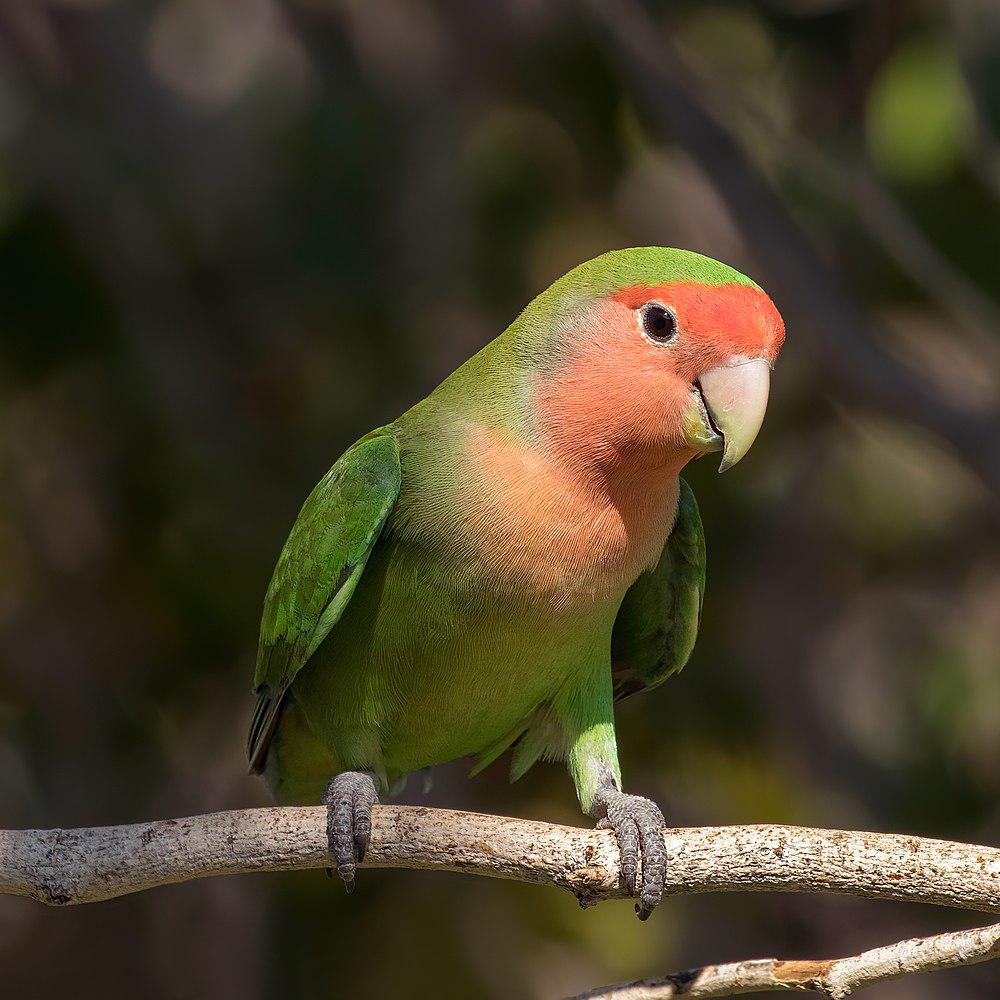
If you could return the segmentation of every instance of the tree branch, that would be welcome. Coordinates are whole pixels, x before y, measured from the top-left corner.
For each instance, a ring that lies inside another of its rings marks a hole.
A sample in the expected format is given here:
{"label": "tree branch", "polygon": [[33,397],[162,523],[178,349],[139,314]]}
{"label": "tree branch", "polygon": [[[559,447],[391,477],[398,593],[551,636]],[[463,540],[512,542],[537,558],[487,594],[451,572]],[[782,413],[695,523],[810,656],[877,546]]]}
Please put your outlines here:
{"label": "tree branch", "polygon": [[693,1000],[772,991],[816,992],[836,1000],[841,1000],[868,986],[915,974],[974,964],[1000,957],[1000,923],[989,926],[907,940],[840,959],[809,961],[763,959],[709,966],[663,977],[596,989],[576,996],[571,1000],[670,1000],[677,997]]}
{"label": "tree branch", "polygon": [[[122,826],[59,830],[0,831],[0,892],[26,896],[51,905],[96,902],[158,886],[213,875],[329,867],[323,807],[240,810]],[[938,904],[1000,914],[1000,849],[902,835],[822,830],[775,825],[672,829],[665,833],[668,862],[667,894],[721,891],[791,891],[833,893]],[[612,833],[474,813],[409,806],[377,806],[374,811],[372,842],[363,867],[427,869],[470,873],[568,889],[586,904],[624,895],[619,886],[618,854]]]}
{"label": "tree branch", "polygon": [[[240,810],[121,826],[58,830],[0,830],[0,891],[57,906],[101,901],[159,886],[214,875],[329,867],[325,809],[321,807]],[[667,894],[721,891],[802,891],[930,903],[1000,914],[1000,849],[903,835],[813,829],[776,825],[673,829],[665,832],[668,866]],[[534,821],[422,807],[375,806],[371,844],[363,867],[424,869],[459,872],[564,888],[585,905],[621,896],[618,852],[611,832],[567,827]],[[591,998],[717,997],[773,989],[817,991],[837,998],[877,980],[986,960],[1000,955],[999,925],[903,942],[844,959],[810,962],[767,959],[708,967],[655,980],[606,988],[582,995]]]}

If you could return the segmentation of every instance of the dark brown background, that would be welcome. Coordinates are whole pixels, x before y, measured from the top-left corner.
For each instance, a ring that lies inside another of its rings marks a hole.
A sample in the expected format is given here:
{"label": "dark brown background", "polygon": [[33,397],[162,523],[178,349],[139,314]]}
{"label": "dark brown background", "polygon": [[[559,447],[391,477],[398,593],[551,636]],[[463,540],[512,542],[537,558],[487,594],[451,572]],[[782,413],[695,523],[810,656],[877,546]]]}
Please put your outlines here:
{"label": "dark brown background", "polygon": [[[994,3],[825,0],[675,4],[653,11],[658,60],[675,88],[682,65],[705,81],[687,92],[735,137],[742,158],[662,90],[638,114],[633,96],[648,78],[572,5],[529,0],[172,0],[134,3],[69,0],[0,5],[0,825],[43,826],[122,822],[266,802],[264,788],[244,774],[243,742],[260,602],[273,560],[302,498],[348,442],[418,400],[558,274],[606,248],[649,243],[685,246],[725,259],[763,282],[787,316],[789,332],[763,434],[747,461],[720,479],[707,462],[691,471],[708,531],[710,574],[702,637],[689,670],[657,693],[622,706],[619,739],[629,787],[657,797],[677,824],[770,821],[894,830],[987,842],[1000,840],[1000,605],[998,331],[1000,47]],[[973,921],[966,914],[830,898],[720,896],[671,900],[644,926],[623,902],[585,912],[553,890],[410,872],[366,872],[353,899],[316,873],[209,880],[67,912],[0,898],[0,973],[9,998],[548,997],[609,981],[751,955],[824,957]],[[572,786],[561,767],[541,766],[511,789],[501,764],[469,783],[462,763],[441,770],[431,802],[576,823]],[[984,967],[873,990],[872,998],[995,997],[998,972]]]}

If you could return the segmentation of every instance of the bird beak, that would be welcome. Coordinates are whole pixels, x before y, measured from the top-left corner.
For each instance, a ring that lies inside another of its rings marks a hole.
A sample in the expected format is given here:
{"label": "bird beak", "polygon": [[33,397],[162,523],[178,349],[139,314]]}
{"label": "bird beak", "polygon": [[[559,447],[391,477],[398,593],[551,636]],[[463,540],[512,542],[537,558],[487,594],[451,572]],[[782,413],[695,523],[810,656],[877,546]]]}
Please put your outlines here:
{"label": "bird beak", "polygon": [[723,366],[711,370],[701,375],[696,384],[711,426],[721,438],[723,455],[719,471],[724,472],[736,464],[747,452],[755,440],[763,421],[769,394],[770,364],[764,359],[749,359],[740,357]]}

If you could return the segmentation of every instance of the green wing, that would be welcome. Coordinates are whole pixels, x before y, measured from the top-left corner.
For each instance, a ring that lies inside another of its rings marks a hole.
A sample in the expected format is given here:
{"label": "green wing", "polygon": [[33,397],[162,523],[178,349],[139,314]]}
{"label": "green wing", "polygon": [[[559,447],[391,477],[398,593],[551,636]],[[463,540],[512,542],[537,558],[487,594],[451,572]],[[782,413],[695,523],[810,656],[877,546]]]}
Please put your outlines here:
{"label": "green wing", "polygon": [[374,432],[346,451],[307,498],[280,555],[266,595],[260,633],[255,682],[258,699],[248,738],[248,756],[252,773],[262,771],[287,691],[296,675],[339,620],[358,583],[370,553],[398,496],[401,480],[399,451],[395,440],[384,432]]}
{"label": "green wing", "polygon": [[612,638],[612,654],[615,700],[619,701],[639,691],[655,687],[684,666],[694,648],[700,621],[705,584],[705,539],[697,503],[691,488],[681,478],[677,518],[657,565],[639,577],[626,594],[615,621]]}

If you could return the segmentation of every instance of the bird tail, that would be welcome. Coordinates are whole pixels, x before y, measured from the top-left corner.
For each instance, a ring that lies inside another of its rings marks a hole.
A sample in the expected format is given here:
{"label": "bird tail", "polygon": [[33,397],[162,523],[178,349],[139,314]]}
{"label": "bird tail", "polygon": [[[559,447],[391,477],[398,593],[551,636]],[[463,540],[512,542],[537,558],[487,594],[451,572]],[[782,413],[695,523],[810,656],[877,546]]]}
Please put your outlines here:
{"label": "bird tail", "polygon": [[249,729],[247,744],[247,751],[250,774],[259,774],[263,772],[271,743],[281,717],[287,694],[287,685],[283,685],[276,690],[272,690],[269,685],[263,685],[257,689],[257,700]]}

